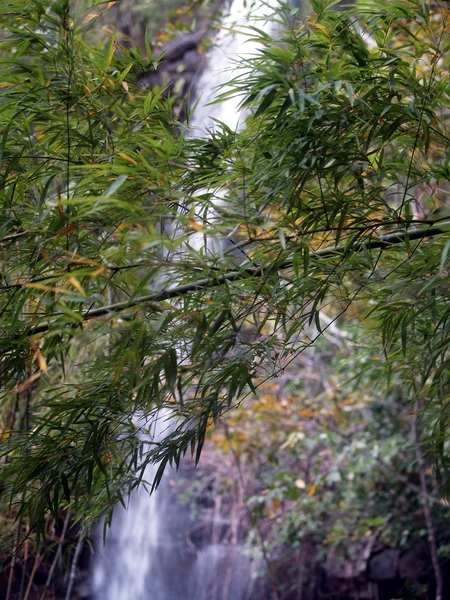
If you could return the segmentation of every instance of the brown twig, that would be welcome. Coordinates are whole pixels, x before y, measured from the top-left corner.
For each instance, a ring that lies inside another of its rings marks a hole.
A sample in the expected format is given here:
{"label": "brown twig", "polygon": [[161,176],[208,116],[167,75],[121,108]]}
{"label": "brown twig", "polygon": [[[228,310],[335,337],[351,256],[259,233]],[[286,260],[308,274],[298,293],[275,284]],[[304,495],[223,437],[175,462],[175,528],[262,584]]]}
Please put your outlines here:
{"label": "brown twig", "polygon": [[29,579],[28,583],[23,600],[28,600],[29,595],[31,590],[35,574],[37,569],[43,558],[43,554],[38,554],[35,558],[32,570]]}

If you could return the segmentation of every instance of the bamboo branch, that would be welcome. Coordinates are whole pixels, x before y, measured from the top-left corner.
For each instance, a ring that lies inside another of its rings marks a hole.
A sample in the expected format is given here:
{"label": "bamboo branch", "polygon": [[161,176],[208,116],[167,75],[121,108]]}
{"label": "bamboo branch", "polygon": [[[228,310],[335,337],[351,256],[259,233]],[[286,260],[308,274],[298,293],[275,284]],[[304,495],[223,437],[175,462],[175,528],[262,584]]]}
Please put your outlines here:
{"label": "bamboo branch", "polygon": [[20,536],[20,531],[22,522],[22,518],[19,518],[16,535],[13,548],[12,559],[9,568],[10,570],[8,580],[6,595],[5,600],[10,600],[11,598],[13,582],[14,582],[15,568],[16,559]]}
{"label": "bamboo branch", "polygon": [[65,542],[65,538],[69,524],[71,516],[71,508],[67,509],[62,532],[59,541],[58,547],[51,565],[44,588],[39,599],[40,600],[45,600],[47,593],[49,590],[54,573],[57,564],[61,558],[63,545]]}
{"label": "bamboo branch", "polygon": [[[276,265],[271,264],[267,267],[253,266],[225,273],[221,275],[213,274],[206,278],[182,285],[141,296],[125,301],[107,305],[80,313],[80,319],[87,321],[101,317],[114,315],[142,304],[146,304],[151,309],[156,312],[160,312],[162,308],[158,303],[175,298],[182,297],[192,292],[205,291],[233,282],[266,275],[275,270],[281,270],[291,268],[294,263],[294,258],[289,258]],[[351,246],[342,245],[323,249],[310,254],[310,259],[316,259],[341,256],[346,256],[351,253],[367,250],[379,249],[384,250],[401,243],[433,237],[450,232],[450,222],[445,222],[440,225],[392,233],[356,242]],[[26,335],[30,336],[47,332],[51,328],[52,322],[46,322],[29,328]],[[64,316],[64,313],[56,313],[52,316]]]}
{"label": "bamboo branch", "polygon": [[0,244],[6,243],[9,242],[14,241],[29,234],[34,232],[28,230],[27,230],[12,234],[6,235],[0,239]]}
{"label": "bamboo branch", "polygon": [[69,577],[68,586],[66,591],[65,600],[71,600],[71,596],[77,573],[77,566],[79,557],[81,553],[82,548],[84,541],[84,531],[82,530],[79,535],[71,565],[70,573]]}
{"label": "bamboo branch", "polygon": [[33,583],[34,577],[36,573],[36,571],[42,561],[42,560],[44,556],[43,554],[39,554],[35,556],[35,558],[32,570],[30,574],[30,575],[28,583],[23,600],[28,600]]}

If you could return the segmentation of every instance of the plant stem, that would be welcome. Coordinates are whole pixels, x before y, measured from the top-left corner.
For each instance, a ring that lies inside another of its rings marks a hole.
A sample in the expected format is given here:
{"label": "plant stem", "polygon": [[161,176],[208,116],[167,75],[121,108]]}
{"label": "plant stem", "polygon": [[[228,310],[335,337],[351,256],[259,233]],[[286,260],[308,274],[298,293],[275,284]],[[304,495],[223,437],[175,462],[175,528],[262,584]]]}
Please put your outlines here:
{"label": "plant stem", "polygon": [[41,594],[40,600],[45,600],[48,589],[49,589],[56,565],[60,558],[62,553],[62,549],[65,538],[70,520],[72,510],[68,509],[66,515],[58,547],[53,561],[48,575],[44,589]]}
{"label": "plant stem", "polygon": [[7,591],[6,595],[5,600],[10,600],[11,596],[13,580],[14,580],[14,571],[19,540],[20,538],[20,532],[22,521],[20,517],[19,519],[15,540],[14,542],[12,558],[10,565],[10,574],[9,572]]}
{"label": "plant stem", "polygon": [[74,583],[76,578],[77,564],[84,540],[84,533],[82,529],[79,536],[72,561],[71,566],[69,578],[68,585],[65,597],[65,600],[70,600]]}
{"label": "plant stem", "polygon": [[28,599],[31,589],[36,571],[43,557],[43,553],[42,555],[37,555],[35,558],[32,570],[29,579],[28,583],[23,600],[28,600]]}
{"label": "plant stem", "polygon": [[[152,310],[159,312],[163,309],[158,303],[171,299],[181,297],[189,293],[216,288],[226,283],[243,280],[252,277],[259,277],[270,274],[271,271],[292,268],[295,259],[290,258],[275,265],[271,264],[266,268],[258,266],[248,267],[241,270],[228,272],[218,276],[214,273],[209,277],[176,287],[155,292],[126,301],[108,305],[80,313],[80,319],[86,321],[124,311],[142,304],[148,305]],[[415,229],[405,232],[400,231],[373,238],[366,241],[355,242],[352,247],[341,246],[326,248],[310,254],[311,259],[325,258],[348,254],[352,252],[360,252],[364,250],[379,249],[384,250],[408,240],[418,240],[443,234],[449,232],[450,223],[446,222],[437,226]],[[29,328],[26,335],[30,336],[47,332],[52,327],[52,322],[45,322]],[[56,313],[52,316],[63,316],[64,313]]]}

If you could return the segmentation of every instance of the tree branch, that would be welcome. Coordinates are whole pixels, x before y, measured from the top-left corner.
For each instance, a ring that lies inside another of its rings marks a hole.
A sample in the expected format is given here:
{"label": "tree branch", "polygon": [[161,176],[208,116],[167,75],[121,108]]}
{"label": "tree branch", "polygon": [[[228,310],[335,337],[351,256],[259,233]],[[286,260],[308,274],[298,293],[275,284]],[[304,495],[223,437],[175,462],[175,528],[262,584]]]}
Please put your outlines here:
{"label": "tree branch", "polygon": [[[186,284],[152,293],[129,300],[108,305],[80,313],[81,320],[86,321],[105,316],[110,316],[135,307],[141,304],[145,304],[154,311],[159,312],[163,309],[158,303],[175,298],[182,297],[192,292],[205,291],[221,286],[226,283],[244,280],[250,277],[256,277],[266,275],[275,269],[280,270],[290,268],[295,264],[292,257],[274,266],[273,264],[266,267],[254,266],[239,270],[228,272],[218,276],[213,274],[206,278]],[[450,222],[445,222],[437,226],[433,226],[388,234],[366,240],[356,242],[350,247],[343,245],[324,249],[310,254],[310,259],[315,259],[339,256],[345,256],[351,253],[376,249],[388,249],[407,240],[413,241],[450,233]],[[27,336],[48,332],[53,322],[46,322],[28,329]],[[64,313],[55,313],[55,316],[64,316]]]}

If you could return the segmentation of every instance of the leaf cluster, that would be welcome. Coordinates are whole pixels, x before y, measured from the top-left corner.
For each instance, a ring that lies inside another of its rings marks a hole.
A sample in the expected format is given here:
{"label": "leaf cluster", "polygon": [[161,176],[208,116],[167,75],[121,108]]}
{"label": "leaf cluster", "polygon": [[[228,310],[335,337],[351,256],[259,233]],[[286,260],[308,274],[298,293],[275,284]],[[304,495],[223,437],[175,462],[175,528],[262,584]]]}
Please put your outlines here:
{"label": "leaf cluster", "polygon": [[[143,90],[136,85],[136,75],[146,63],[137,48],[125,48],[114,37],[95,46],[86,42],[87,23],[73,13],[69,2],[11,0],[0,9],[1,119],[0,230],[2,251],[1,296],[1,357],[4,501],[19,504],[42,532],[44,516],[70,504],[80,519],[91,522],[142,481],[147,463],[159,463],[155,487],[168,464],[178,464],[187,451],[199,459],[208,427],[267,379],[284,374],[291,363],[347,315],[359,322],[361,339],[378,347],[384,374],[401,378],[408,397],[419,398],[444,479],[448,460],[448,311],[447,288],[449,167],[448,162],[448,8],[443,5],[435,15],[427,3],[405,0],[364,4],[336,13],[318,1],[313,14],[299,22],[285,6],[272,17],[281,27],[274,38],[254,25],[246,33],[260,44],[256,55],[240,60],[239,71],[219,101],[238,94],[248,114],[245,128],[238,133],[221,124],[204,139],[185,139],[186,126],[174,120],[171,101],[161,89]],[[176,422],[159,443],[139,434],[151,428],[151,417],[168,408]],[[131,416],[145,415],[136,427]]]}

